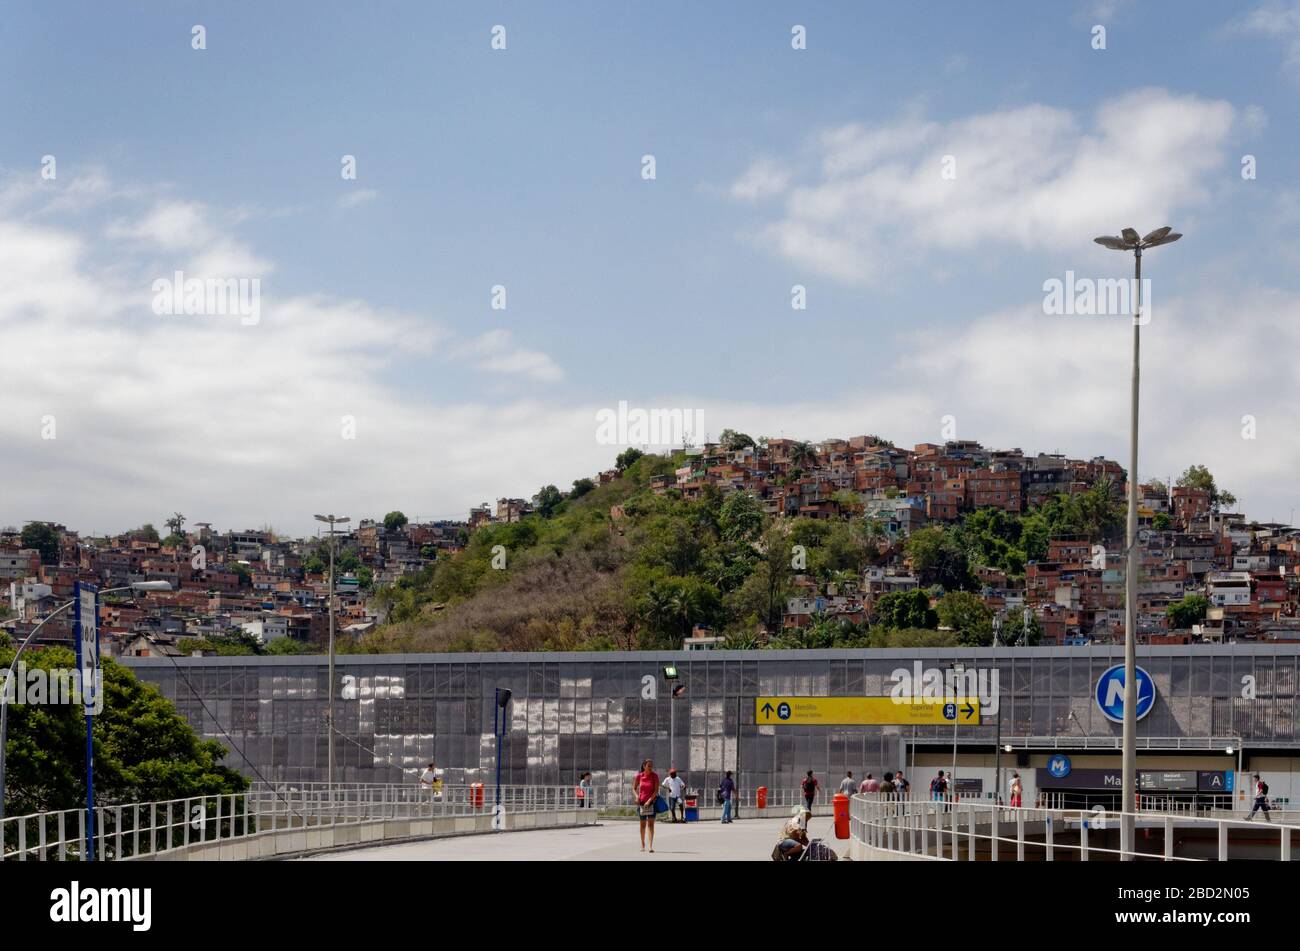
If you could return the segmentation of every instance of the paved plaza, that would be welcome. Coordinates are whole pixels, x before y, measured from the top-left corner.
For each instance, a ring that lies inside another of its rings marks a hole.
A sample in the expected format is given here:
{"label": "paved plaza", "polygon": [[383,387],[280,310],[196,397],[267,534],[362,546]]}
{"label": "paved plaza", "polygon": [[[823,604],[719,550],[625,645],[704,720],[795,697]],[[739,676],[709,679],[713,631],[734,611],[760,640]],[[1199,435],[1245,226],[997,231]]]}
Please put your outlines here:
{"label": "paved plaza", "polygon": [[[454,837],[384,847],[335,852],[315,857],[309,860],[463,861],[572,860],[661,862],[735,860],[770,861],[770,854],[786,818],[779,814],[768,818],[738,820],[726,826],[717,821],[673,824],[659,821],[656,826],[655,853],[640,853],[637,825],[634,820],[612,819],[587,827]],[[824,839],[843,858],[847,853],[847,843],[835,841],[830,817],[816,817],[810,824],[811,837]]]}

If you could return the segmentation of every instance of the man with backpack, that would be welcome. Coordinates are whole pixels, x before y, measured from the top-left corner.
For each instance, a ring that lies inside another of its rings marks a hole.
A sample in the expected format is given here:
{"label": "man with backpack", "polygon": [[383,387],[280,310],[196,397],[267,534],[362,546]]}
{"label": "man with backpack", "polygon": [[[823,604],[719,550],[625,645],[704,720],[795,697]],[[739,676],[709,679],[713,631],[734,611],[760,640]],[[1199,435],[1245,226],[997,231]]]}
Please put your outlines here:
{"label": "man with backpack", "polygon": [[948,781],[942,769],[940,769],[930,783],[930,788],[931,796],[933,801],[944,801],[948,790]]}
{"label": "man with backpack", "polygon": [[810,814],[819,786],[819,782],[814,776],[813,770],[808,770],[806,776],[801,785],[803,795],[805,802],[806,809]]}
{"label": "man with backpack", "polygon": [[1259,774],[1254,774],[1253,778],[1255,783],[1255,795],[1253,807],[1247,818],[1249,820],[1253,819],[1256,812],[1262,809],[1264,813],[1266,821],[1271,822],[1270,812],[1270,808],[1267,800],[1269,789],[1268,785],[1261,778]]}

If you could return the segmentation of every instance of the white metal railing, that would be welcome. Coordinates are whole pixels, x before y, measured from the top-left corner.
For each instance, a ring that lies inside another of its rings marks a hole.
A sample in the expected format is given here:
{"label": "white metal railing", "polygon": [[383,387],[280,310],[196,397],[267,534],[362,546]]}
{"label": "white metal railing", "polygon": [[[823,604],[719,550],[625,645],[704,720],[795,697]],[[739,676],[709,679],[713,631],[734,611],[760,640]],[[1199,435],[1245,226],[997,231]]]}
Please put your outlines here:
{"label": "white metal railing", "polygon": [[[1121,750],[1123,738],[1119,735],[1090,736],[1064,732],[1060,735],[1036,736],[1023,735],[1003,736],[1001,741],[1017,750],[1076,749],[1090,749]],[[1243,741],[1235,735],[1219,737],[1208,736],[1190,737],[1164,737],[1143,735],[1136,738],[1137,748],[1166,751],[1171,750],[1222,751],[1227,745],[1238,745]]]}
{"label": "white metal railing", "polygon": [[[439,791],[418,785],[334,784],[332,789],[326,783],[274,784],[254,783],[247,792],[95,807],[95,857],[101,860],[126,859],[269,832],[353,824],[380,819],[413,819],[492,814],[495,804],[495,786],[445,786]],[[0,824],[0,860],[87,860],[86,810],[70,809],[5,818]],[[569,810],[579,808],[575,787],[501,786],[501,802],[507,814]]]}
{"label": "white metal railing", "polygon": [[[1006,860],[1014,850],[1014,861],[1025,861],[1027,852],[1036,860],[1069,861],[1140,859],[1171,861],[1227,860],[1231,858],[1274,858],[1290,862],[1293,835],[1300,837],[1300,825],[1251,823],[1245,820],[1208,818],[1186,813],[1140,811],[1129,816],[1100,809],[1089,810],[1034,807],[1009,807],[975,800],[909,799],[860,794],[850,801],[850,838],[859,844],[881,850],[945,860],[992,861]],[[1126,819],[1134,824],[1134,846],[1126,850],[1111,844]],[[1213,844],[1185,850],[1212,853],[1201,856],[1175,854],[1180,838],[1185,842]],[[1247,831],[1233,854],[1231,833]],[[1159,847],[1159,851],[1137,848],[1139,833],[1143,841]]]}

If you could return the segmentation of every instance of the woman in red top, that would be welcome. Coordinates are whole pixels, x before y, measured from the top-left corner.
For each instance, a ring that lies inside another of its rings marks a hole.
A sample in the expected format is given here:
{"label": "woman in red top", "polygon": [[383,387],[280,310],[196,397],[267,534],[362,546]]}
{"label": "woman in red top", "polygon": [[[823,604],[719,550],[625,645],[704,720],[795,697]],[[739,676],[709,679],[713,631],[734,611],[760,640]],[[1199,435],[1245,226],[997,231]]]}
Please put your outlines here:
{"label": "woman in red top", "polygon": [[641,851],[646,851],[646,838],[647,824],[649,827],[649,851],[653,853],[656,796],[660,785],[660,779],[653,769],[653,762],[649,759],[645,759],[633,781],[633,792],[639,818],[641,845]]}

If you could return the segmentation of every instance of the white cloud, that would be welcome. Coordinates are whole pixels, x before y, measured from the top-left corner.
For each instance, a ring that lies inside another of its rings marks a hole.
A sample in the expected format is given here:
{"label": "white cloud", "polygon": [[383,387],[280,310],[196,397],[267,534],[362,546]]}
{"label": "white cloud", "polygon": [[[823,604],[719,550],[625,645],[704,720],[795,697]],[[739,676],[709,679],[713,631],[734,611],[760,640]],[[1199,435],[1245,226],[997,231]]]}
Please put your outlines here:
{"label": "white cloud", "polygon": [[[0,413],[0,444],[5,446],[6,487],[0,494],[0,525],[52,518],[83,530],[118,530],[157,518],[160,505],[230,528],[271,523],[294,532],[311,530],[310,513],[324,506],[365,515],[399,506],[411,513],[464,515],[480,494],[554,481],[555,447],[564,445],[584,471],[608,464],[589,424],[570,408],[517,399],[497,406],[473,396],[431,404],[420,383],[420,367],[435,367],[431,376],[455,368],[458,349],[492,376],[507,372],[528,381],[559,379],[563,371],[545,354],[520,348],[504,330],[466,341],[428,315],[389,312],[368,302],[313,295],[262,296],[260,322],[244,327],[237,317],[159,317],[150,310],[150,290],[160,250],[185,260],[187,274],[251,271],[269,266],[215,223],[220,215],[193,202],[148,203],[113,226],[118,234],[108,264],[95,259],[103,229],[0,217],[0,346],[5,355],[4,413]],[[41,439],[43,416],[55,417],[56,439]],[[356,440],[343,439],[343,416],[356,419]]]}
{"label": "white cloud", "polygon": [[789,172],[771,160],[760,159],[752,163],[749,169],[730,187],[730,195],[738,200],[753,201],[764,199],[779,194],[785,190],[790,180]]}
{"label": "white cloud", "polygon": [[516,346],[509,330],[495,329],[454,347],[452,352],[455,356],[467,358],[480,370],[512,376],[520,376],[539,382],[549,383],[563,380],[564,372],[545,353],[529,350]]}
{"label": "white cloud", "polygon": [[376,190],[372,189],[357,189],[355,190],[350,190],[338,199],[338,205],[342,208],[351,208],[374,200],[378,198],[380,193]]}
{"label": "white cloud", "polygon": [[[874,284],[920,254],[971,250],[986,245],[1078,247],[1095,234],[1112,232],[1127,223],[1166,222],[1174,212],[1205,201],[1210,174],[1221,165],[1235,113],[1229,104],[1149,88],[1101,103],[1089,127],[1068,111],[1037,104],[943,123],[912,117],[884,126],[847,125],[824,132],[813,144],[818,166],[804,178],[767,192],[784,194],[784,214],[763,229],[759,240],[796,264],[848,283]],[[752,167],[731,189],[743,194],[753,181]],[[947,156],[955,165],[955,179],[943,177]]]}
{"label": "white cloud", "polygon": [[1246,13],[1233,23],[1232,29],[1238,32],[1269,37],[1281,43],[1285,52],[1284,69],[1295,78],[1300,78],[1300,0],[1290,0],[1290,2],[1274,2],[1266,3]]}

